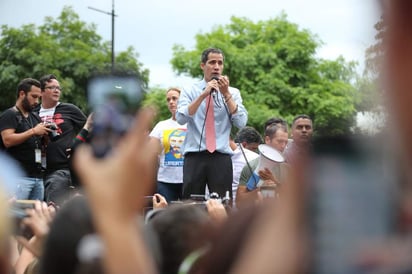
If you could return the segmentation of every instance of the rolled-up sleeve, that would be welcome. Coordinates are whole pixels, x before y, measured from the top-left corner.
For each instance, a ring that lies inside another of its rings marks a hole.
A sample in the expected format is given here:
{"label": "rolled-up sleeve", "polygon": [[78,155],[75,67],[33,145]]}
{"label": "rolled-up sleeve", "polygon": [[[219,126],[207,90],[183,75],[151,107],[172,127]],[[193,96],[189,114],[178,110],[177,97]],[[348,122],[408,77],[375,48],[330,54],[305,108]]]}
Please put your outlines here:
{"label": "rolled-up sleeve", "polygon": [[234,125],[238,128],[243,128],[247,123],[248,117],[248,113],[246,109],[243,104],[239,89],[234,88],[231,92],[232,97],[235,102],[236,102],[237,106],[237,112],[231,115],[231,119],[233,124]]}
{"label": "rolled-up sleeve", "polygon": [[191,117],[190,118],[189,111],[189,106],[192,100],[190,94],[187,89],[183,89],[180,95],[178,102],[176,114],[176,121],[181,125],[183,125],[187,123]]}

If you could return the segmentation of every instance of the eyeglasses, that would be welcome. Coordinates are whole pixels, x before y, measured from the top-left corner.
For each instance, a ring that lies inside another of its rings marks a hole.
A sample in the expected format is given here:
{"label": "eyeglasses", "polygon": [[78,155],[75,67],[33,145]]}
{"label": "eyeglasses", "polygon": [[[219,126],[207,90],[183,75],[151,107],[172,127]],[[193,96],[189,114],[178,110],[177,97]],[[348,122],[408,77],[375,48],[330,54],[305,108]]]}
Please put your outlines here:
{"label": "eyeglasses", "polygon": [[61,91],[64,90],[59,86],[47,86],[49,87],[45,87],[45,89],[49,89],[53,91],[56,91],[57,89]]}

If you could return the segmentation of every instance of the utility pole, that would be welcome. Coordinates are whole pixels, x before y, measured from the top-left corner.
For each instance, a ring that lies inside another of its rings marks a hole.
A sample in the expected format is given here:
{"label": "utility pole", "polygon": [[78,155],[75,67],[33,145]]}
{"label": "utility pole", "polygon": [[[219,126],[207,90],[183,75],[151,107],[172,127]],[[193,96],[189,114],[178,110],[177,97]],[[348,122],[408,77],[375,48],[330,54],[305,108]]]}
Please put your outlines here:
{"label": "utility pole", "polygon": [[114,0],[112,0],[112,11],[110,12],[105,11],[92,7],[89,6],[88,8],[104,14],[111,15],[111,32],[112,36],[111,43],[111,72],[114,73],[115,69],[115,56],[114,45],[115,33],[114,29],[115,21],[115,16],[117,16],[115,13],[114,4]]}

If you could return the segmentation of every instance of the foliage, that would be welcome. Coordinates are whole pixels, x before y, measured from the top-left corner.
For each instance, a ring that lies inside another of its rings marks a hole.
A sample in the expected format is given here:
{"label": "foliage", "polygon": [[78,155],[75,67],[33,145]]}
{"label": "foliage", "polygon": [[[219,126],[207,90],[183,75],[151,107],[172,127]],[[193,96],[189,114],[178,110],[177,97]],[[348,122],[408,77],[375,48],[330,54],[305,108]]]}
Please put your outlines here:
{"label": "foliage", "polygon": [[[0,102],[0,111],[12,106],[16,99],[16,88],[19,81],[24,78],[29,77],[37,79],[46,74],[55,74],[64,89],[62,93],[62,101],[74,103],[86,112],[87,106],[86,96],[87,80],[93,73],[106,73],[110,71],[111,65],[111,50],[108,42],[103,42],[101,37],[96,32],[96,25],[89,25],[80,20],[78,15],[69,7],[65,7],[57,18],[46,17],[43,25],[37,27],[33,24],[25,25],[19,28],[12,28],[5,25],[1,26],[0,47],[0,92],[2,100]],[[144,86],[147,87],[149,73],[148,69],[143,69],[142,64],[137,61],[138,55],[131,46],[125,51],[116,53],[116,71],[124,73],[132,73],[140,75]]]}
{"label": "foliage", "polygon": [[375,36],[375,43],[368,48],[365,53],[366,64],[364,74],[368,74],[377,77],[382,71],[383,59],[384,51],[383,40],[386,30],[386,26],[383,15],[381,16],[379,21],[374,25],[374,29],[375,29],[377,33]]}
{"label": "foliage", "polygon": [[154,106],[156,107],[157,117],[156,122],[158,121],[167,119],[171,117],[171,114],[167,106],[166,99],[166,89],[161,88],[157,87],[153,87],[146,95],[146,97],[143,103],[144,106]]}
{"label": "foliage", "polygon": [[196,45],[194,50],[186,50],[182,45],[175,45],[173,49],[173,57],[171,61],[173,68],[178,74],[186,74],[195,77],[202,77],[202,72],[199,66],[201,53],[205,48],[214,47],[222,49],[225,53],[225,69],[224,74],[228,75],[232,86],[238,87],[241,91],[244,103],[249,113],[249,125],[260,129],[266,119],[275,116],[282,117],[291,122],[294,116],[304,113],[313,117],[318,135],[331,135],[347,133],[353,123],[355,111],[355,89],[352,83],[356,75],[355,70],[356,62],[346,62],[341,56],[335,60],[323,60],[315,58],[316,50],[321,44],[317,37],[306,30],[299,29],[297,25],[288,21],[286,15],[282,14],[276,18],[255,23],[245,18],[232,17],[230,23],[225,26],[215,26],[210,33],[200,33],[196,35]]}
{"label": "foliage", "polygon": [[374,26],[377,33],[375,36],[375,43],[368,48],[365,53],[365,68],[362,77],[357,80],[357,87],[359,94],[357,105],[357,109],[362,112],[367,111],[373,111],[371,112],[381,111],[382,100],[384,95],[379,79],[383,79],[380,74],[383,70],[383,57],[384,53],[383,46],[383,39],[386,29],[386,27],[382,15],[380,19]]}
{"label": "foliage", "polygon": [[356,107],[359,112],[357,115],[357,125],[352,129],[356,132],[368,135],[374,135],[378,133],[386,127],[387,117],[387,112],[384,106],[385,98],[386,94],[383,88],[380,79],[385,79],[381,74],[384,70],[383,64],[384,48],[384,39],[386,30],[386,26],[383,14],[374,26],[376,32],[375,39],[375,43],[368,48],[365,53],[365,68],[362,77],[359,77],[356,83],[358,94],[356,103]]}

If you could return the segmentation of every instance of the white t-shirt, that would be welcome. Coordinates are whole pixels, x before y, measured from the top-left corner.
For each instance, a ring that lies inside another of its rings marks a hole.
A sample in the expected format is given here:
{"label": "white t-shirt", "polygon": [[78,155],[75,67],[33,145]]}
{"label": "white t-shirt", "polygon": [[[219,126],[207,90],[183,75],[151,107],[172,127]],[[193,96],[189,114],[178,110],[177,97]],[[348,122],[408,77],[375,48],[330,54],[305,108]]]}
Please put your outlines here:
{"label": "white t-shirt", "polygon": [[181,148],[186,136],[187,126],[178,124],[176,120],[170,119],[158,122],[150,133],[150,136],[159,139],[162,148],[162,152],[159,156],[159,166],[157,178],[158,181],[169,183],[183,183],[183,163],[184,157]]}
{"label": "white t-shirt", "polygon": [[40,119],[41,117],[42,122],[47,122],[49,123],[54,122],[53,118],[56,107],[60,102],[54,107],[46,109],[41,106],[39,113]]}
{"label": "white t-shirt", "polygon": [[260,155],[250,150],[246,149],[242,147],[245,154],[246,158],[244,156],[240,148],[238,146],[234,151],[232,156],[233,176],[232,188],[233,196],[233,201],[237,200],[236,199],[236,194],[242,169],[246,164],[246,160],[247,159],[248,163],[249,162],[258,157]]}

